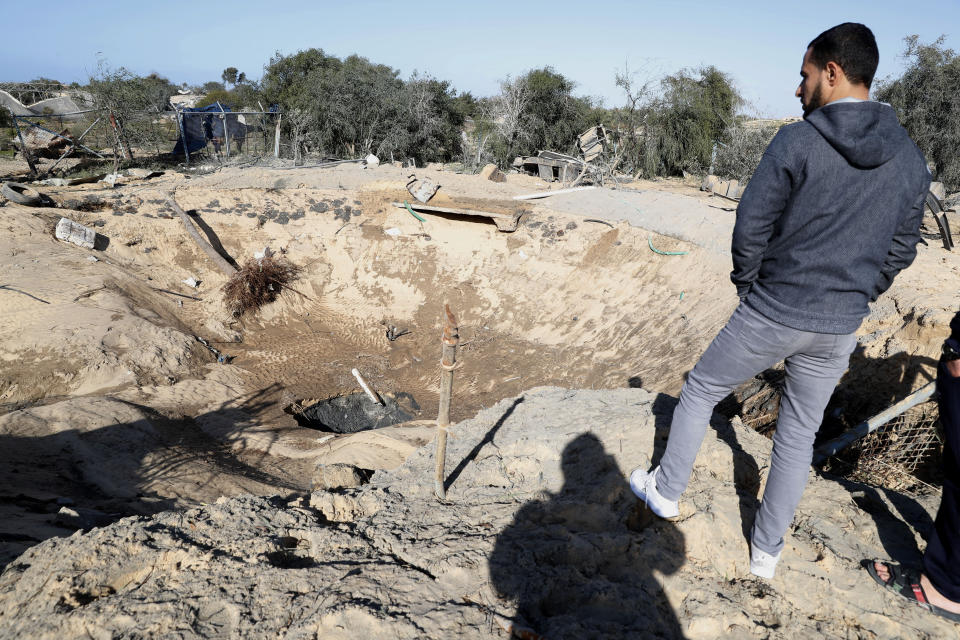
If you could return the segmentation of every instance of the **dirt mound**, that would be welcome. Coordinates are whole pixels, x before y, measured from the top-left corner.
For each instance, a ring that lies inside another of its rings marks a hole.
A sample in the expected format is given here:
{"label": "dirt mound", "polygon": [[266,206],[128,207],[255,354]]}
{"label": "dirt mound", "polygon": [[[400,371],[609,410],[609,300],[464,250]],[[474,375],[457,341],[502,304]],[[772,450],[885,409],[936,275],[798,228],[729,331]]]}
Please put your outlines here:
{"label": "dirt mound", "polygon": [[636,389],[589,392],[540,387],[498,404],[453,428],[447,467],[449,504],[438,504],[432,494],[432,458],[423,448],[396,471],[376,473],[372,484],[356,489],[315,493],[304,499],[237,497],[183,512],[131,518],[71,538],[47,540],[25,553],[0,576],[0,635],[54,638],[87,634],[93,637],[313,637],[338,638],[507,637],[502,627],[520,624],[551,638],[626,637],[948,637],[955,628],[877,589],[859,566],[860,558],[891,555],[903,561],[916,560],[933,507],[824,477],[813,478],[795,519],[777,576],[771,583],[749,577],[745,531],[751,522],[767,465],[769,441],[740,426],[719,421],[709,430],[677,523],[639,519],[624,474],[660,455],[673,399]]}

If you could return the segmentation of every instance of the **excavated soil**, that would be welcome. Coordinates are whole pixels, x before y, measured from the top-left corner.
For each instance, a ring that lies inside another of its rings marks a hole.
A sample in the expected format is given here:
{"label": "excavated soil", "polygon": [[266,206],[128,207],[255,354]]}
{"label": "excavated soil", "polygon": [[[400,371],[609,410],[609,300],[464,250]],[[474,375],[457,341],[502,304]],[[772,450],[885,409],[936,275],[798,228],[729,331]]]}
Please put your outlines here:
{"label": "excavated soil", "polygon": [[[726,249],[734,216],[729,206],[680,183],[640,183],[519,203],[510,196],[546,189],[539,179],[512,175],[502,185],[431,168],[416,173],[443,186],[430,205],[522,214],[518,231],[504,234],[487,218],[426,215],[423,223],[392,203],[411,199],[404,189],[409,171],[387,166],[366,171],[355,165],[321,170],[226,169],[195,178],[173,173],[117,186],[40,187],[60,207],[33,209],[7,204],[0,209],[0,446],[0,563],[9,564],[1,580],[8,630],[43,617],[42,634],[99,634],[109,618],[113,635],[132,635],[126,621],[143,618],[131,601],[157,604],[156,635],[242,633],[264,620],[269,628],[335,637],[339,627],[373,629],[371,637],[436,637],[435,630],[459,629],[460,636],[491,635],[516,612],[547,637],[644,633],[643,622],[617,612],[657,603],[650,629],[696,637],[740,632],[774,637],[792,626],[844,637],[939,633],[919,617],[910,633],[881,621],[878,611],[905,613],[859,587],[856,556],[889,553],[886,533],[859,531],[876,514],[877,491],[824,479],[832,500],[855,502],[843,534],[830,529],[844,550],[821,571],[874,604],[856,604],[814,581],[806,592],[784,583],[781,593],[744,577],[741,528],[760,484],[751,478],[733,502],[712,508],[716,494],[706,477],[724,477],[738,449],[706,456],[700,504],[732,530],[682,529],[688,560],[676,548],[676,527],[632,532],[622,474],[651,456],[653,420],[736,305]],[[927,381],[953,310],[960,259],[930,243],[875,306],[860,331],[860,346],[829,410],[849,421],[869,416]],[[426,495],[429,443],[437,410],[441,317],[448,303],[461,324],[452,417],[468,425],[495,422],[507,411],[504,398],[525,397],[517,443],[504,451],[482,426],[455,430],[448,469],[463,506],[439,506]],[[223,308],[220,288],[227,280],[192,241],[164,198],[170,191],[214,245],[240,263],[268,246],[304,269],[279,300],[237,320]],[[317,402],[358,392],[353,367],[383,396],[409,402],[411,422],[349,435],[328,434],[302,426],[302,412]],[[599,470],[582,496],[554,512],[552,492],[561,492],[564,446],[590,433],[600,440],[585,445]],[[373,488],[312,496],[312,508],[298,502],[317,464],[345,463],[376,472]],[[752,426],[777,405],[760,380],[748,383],[725,407]],[[372,539],[385,534],[438,558],[445,527],[465,536],[456,560],[440,568]],[[61,215],[92,227],[110,243],[90,251],[55,241],[52,229]],[[531,560],[495,551],[519,532],[559,535]],[[534,582],[569,581],[555,592],[492,575],[495,558],[507,558]],[[185,573],[218,583],[221,569],[246,595],[230,601],[189,584]],[[271,618],[282,607],[265,596],[299,570],[289,615]],[[501,470],[521,469],[504,498],[502,481],[471,475],[495,461]],[[600,527],[579,511],[618,531],[597,547],[635,555],[621,567],[614,552],[589,550]],[[698,576],[718,544],[730,555],[704,584]],[[131,577],[107,568],[117,547],[130,552]],[[60,574],[34,603],[26,597],[35,576]],[[163,581],[175,574],[188,598],[168,602]],[[835,513],[815,511],[810,537],[835,524]],[[915,554],[929,521],[907,522]],[[629,583],[640,565],[659,568],[663,576]],[[633,419],[616,413],[624,398],[637,399]],[[749,456],[761,461],[765,440],[755,433],[742,436],[758,443]],[[80,563],[73,568],[45,567],[37,558]],[[698,612],[710,612],[734,601],[743,615]],[[564,567],[567,557],[592,567],[586,573]],[[582,630],[565,610],[583,606]],[[545,385],[584,390],[543,392],[527,391]],[[354,515],[330,515],[327,499]],[[565,395],[588,400],[589,410],[566,402]],[[376,504],[386,520],[353,504]],[[119,521],[66,541],[61,536]],[[784,576],[811,570],[788,564]],[[685,576],[671,589],[666,576]],[[536,593],[533,605],[516,595]]]}

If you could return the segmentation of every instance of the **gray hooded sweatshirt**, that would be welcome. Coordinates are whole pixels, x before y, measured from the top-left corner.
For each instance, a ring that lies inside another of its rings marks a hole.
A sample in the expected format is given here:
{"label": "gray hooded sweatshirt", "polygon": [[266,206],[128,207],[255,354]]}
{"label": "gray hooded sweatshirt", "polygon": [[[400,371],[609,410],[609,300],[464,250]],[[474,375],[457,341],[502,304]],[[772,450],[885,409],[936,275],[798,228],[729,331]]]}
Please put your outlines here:
{"label": "gray hooded sweatshirt", "polygon": [[913,262],[930,177],[923,155],[905,132],[890,105],[867,101],[831,103],[809,114],[804,121],[784,126],[769,145],[738,206],[732,243],[733,267],[731,278],[742,300],[769,319],[792,328],[818,333],[843,334],[853,333],[869,311],[868,305],[889,287],[897,273]]}

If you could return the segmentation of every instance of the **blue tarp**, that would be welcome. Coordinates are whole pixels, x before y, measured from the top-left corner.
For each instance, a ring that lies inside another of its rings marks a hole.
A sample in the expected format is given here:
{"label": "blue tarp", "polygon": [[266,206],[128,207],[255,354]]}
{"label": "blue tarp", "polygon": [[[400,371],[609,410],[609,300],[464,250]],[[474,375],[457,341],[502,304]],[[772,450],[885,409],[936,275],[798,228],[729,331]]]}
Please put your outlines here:
{"label": "blue tarp", "polygon": [[232,141],[236,141],[239,147],[246,135],[246,128],[231,111],[229,107],[217,102],[209,106],[197,108],[185,108],[180,113],[182,134],[173,151],[173,155],[184,155],[184,149],[183,145],[185,139],[188,152],[193,153],[204,149],[210,141],[214,142],[215,148],[219,151],[220,144],[224,139],[224,125],[225,121]]}

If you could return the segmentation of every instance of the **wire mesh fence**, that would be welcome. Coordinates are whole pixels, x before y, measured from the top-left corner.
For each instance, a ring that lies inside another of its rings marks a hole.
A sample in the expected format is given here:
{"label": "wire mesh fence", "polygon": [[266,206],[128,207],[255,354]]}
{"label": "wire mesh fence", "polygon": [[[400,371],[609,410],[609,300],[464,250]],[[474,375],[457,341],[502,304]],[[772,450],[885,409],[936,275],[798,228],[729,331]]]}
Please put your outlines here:
{"label": "wire mesh fence", "polygon": [[237,112],[223,111],[219,113],[182,111],[152,112],[136,112],[119,115],[103,109],[89,109],[71,113],[13,116],[16,145],[30,163],[32,173],[46,175],[85,159],[123,162],[153,160],[190,164],[197,161],[278,156],[290,144],[280,144],[280,113],[251,111]]}
{"label": "wire mesh fence", "polygon": [[851,477],[868,484],[911,494],[920,494],[939,490],[940,478],[939,465],[943,442],[939,427],[939,416],[936,403],[930,402],[911,409],[859,442],[853,453]]}

